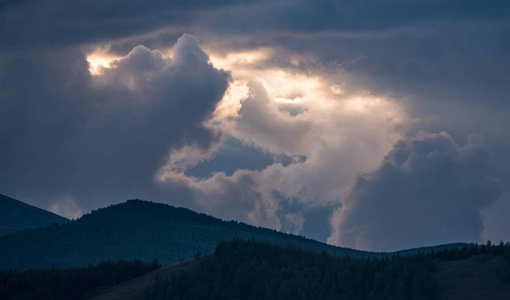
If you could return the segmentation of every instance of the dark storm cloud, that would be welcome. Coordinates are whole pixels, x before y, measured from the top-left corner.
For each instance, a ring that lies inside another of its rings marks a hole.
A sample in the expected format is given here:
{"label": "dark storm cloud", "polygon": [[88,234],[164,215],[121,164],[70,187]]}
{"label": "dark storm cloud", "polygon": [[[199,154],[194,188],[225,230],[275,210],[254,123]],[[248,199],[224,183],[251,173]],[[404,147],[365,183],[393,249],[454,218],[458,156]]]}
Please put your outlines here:
{"label": "dark storm cloud", "polygon": [[192,1],[163,1],[159,0],[139,2],[134,0],[124,1],[101,1],[97,0],[87,1],[83,0],[70,2],[57,0],[42,1],[23,1],[19,3],[13,3],[9,1],[0,7],[0,34],[2,41],[0,48],[29,48],[41,46],[50,46],[80,44],[114,38],[124,37],[142,33],[170,25],[187,25],[191,20],[190,12],[218,8],[235,2],[231,0],[213,1],[196,0]]}
{"label": "dark storm cloud", "polygon": [[115,68],[104,70],[104,74],[91,77],[84,55],[77,50],[31,52],[11,55],[1,62],[0,127],[0,139],[2,146],[0,183],[2,192],[26,199],[46,201],[62,195],[87,199],[93,202],[90,206],[99,206],[102,200],[119,193],[130,198],[137,195],[146,197],[153,184],[153,176],[164,160],[170,148],[180,146],[185,143],[207,148],[218,137],[201,125],[211,114],[227,88],[230,75],[223,71],[215,69],[208,63],[208,57],[201,49],[196,38],[185,34],[175,45],[172,59],[164,58],[158,50],[151,51],[143,46],[134,48],[129,55],[114,62]]}
{"label": "dark storm cloud", "polygon": [[505,1],[488,1],[484,2],[476,1],[397,1],[311,1],[306,0],[296,1],[286,1],[265,1],[249,6],[226,7],[215,15],[206,15],[204,21],[224,32],[260,33],[265,31],[290,32],[351,31],[376,31],[425,22],[431,20],[501,19],[506,17],[510,5]]}
{"label": "dark storm cloud", "polygon": [[508,1],[415,1],[411,2],[401,1],[365,1],[361,2],[345,1],[254,1],[239,3],[231,0],[217,1],[97,1],[76,1],[70,2],[55,0],[41,2],[37,1],[23,1],[18,3],[6,2],[0,8],[0,35],[3,41],[3,47],[29,47],[35,44],[53,45],[58,44],[68,45],[130,36],[170,26],[181,28],[185,27],[207,29],[217,32],[244,34],[266,32],[368,31],[380,30],[409,25],[432,20],[441,20],[506,19],[509,7]]}
{"label": "dark storm cloud", "polygon": [[345,246],[383,251],[401,249],[405,247],[416,247],[453,241],[480,242],[483,226],[481,210],[491,205],[498,199],[500,191],[497,181],[492,177],[488,164],[488,151],[480,142],[479,137],[471,136],[466,146],[459,147],[447,133],[429,134],[421,133],[419,137],[411,140],[398,142],[375,171],[357,176],[348,193],[343,200],[343,207],[337,210],[332,219],[334,233],[329,241]]}

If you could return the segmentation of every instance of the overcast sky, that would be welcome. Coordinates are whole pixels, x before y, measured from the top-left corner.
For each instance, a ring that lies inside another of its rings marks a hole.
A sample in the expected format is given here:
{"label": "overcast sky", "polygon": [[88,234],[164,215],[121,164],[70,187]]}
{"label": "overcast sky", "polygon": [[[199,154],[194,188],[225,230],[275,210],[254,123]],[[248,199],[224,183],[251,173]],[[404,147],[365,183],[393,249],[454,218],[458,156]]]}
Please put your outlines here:
{"label": "overcast sky", "polygon": [[301,235],[344,247],[383,251],[454,242],[477,242],[510,240],[510,38],[510,1],[332,1],[292,0],[216,1],[198,0],[150,1],[126,0],[32,1],[0,1],[0,193],[74,219],[94,209],[136,198],[182,206],[228,220],[232,219]]}

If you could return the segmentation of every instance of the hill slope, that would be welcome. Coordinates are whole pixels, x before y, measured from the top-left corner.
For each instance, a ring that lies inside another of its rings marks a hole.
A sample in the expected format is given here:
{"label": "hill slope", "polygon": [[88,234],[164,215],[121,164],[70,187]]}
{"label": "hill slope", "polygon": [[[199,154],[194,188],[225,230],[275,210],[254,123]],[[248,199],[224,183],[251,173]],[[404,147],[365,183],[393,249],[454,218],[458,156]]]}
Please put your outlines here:
{"label": "hill slope", "polygon": [[255,239],[281,245],[293,244],[305,250],[324,251],[337,255],[368,256],[377,254],[344,248],[336,247],[312,240],[267,229],[252,226],[232,221],[228,222],[203,214],[199,214],[187,209],[173,207],[168,205],[136,200],[131,200],[124,203],[110,206],[85,215],[79,219],[65,224],[18,232],[0,237],[0,269],[13,268],[17,269],[83,266],[94,264],[106,259],[138,259],[151,262],[156,257],[162,264],[167,265],[192,256],[198,252],[203,253],[213,252],[217,244],[223,240],[230,241],[235,237],[243,239]]}
{"label": "hill slope", "polygon": [[67,222],[70,220],[50,212],[27,204],[9,197],[0,194],[0,235],[4,235],[10,233],[24,229],[41,227],[50,225],[54,223],[62,224]]}
{"label": "hill slope", "polygon": [[327,254],[300,250],[293,246],[284,247],[256,241],[235,240],[220,243],[213,254],[195,257],[175,264],[154,270],[158,265],[156,261],[146,264],[136,261],[105,262],[95,266],[82,268],[18,271],[0,271],[0,299],[67,299],[94,300],[113,299],[132,300],[157,299],[374,299],[510,299],[510,243],[495,245],[489,244],[480,246],[472,243],[463,247],[430,252],[426,254],[396,255],[374,258],[333,257]]}
{"label": "hill slope", "polygon": [[470,257],[455,260],[438,262],[435,275],[439,284],[439,289],[441,293],[440,300],[465,300],[488,299],[510,299],[510,259],[502,256],[497,256],[489,254],[478,254]]}
{"label": "hill slope", "polygon": [[[510,299],[510,287],[508,279],[506,281],[502,280],[502,273],[507,272],[510,267],[510,261],[501,256],[486,254],[479,254],[468,257],[445,261],[438,257],[433,261],[432,270],[425,270],[431,278],[432,282],[432,298],[443,300]],[[204,259],[198,260],[194,258],[156,270],[134,279],[115,286],[108,287],[85,299],[92,300],[119,299],[126,300],[136,300],[151,299],[154,295],[147,296],[146,293],[170,293],[169,288],[171,284],[168,280],[182,280],[182,273],[187,273],[189,278],[194,278],[199,271],[203,272]],[[368,263],[361,260],[357,262],[359,270],[363,268]],[[203,285],[208,278],[198,278]],[[242,264],[236,266],[236,271],[242,268]],[[350,284],[349,289],[355,288],[356,284]],[[407,268],[413,268],[414,264],[407,264]],[[168,295],[168,298],[179,298],[174,295]],[[237,276],[247,276],[239,272]],[[426,256],[417,259],[427,260]],[[343,280],[340,274],[338,280]],[[334,295],[332,299],[338,299]],[[427,299],[426,295],[421,299]]]}
{"label": "hill slope", "polygon": [[[425,254],[403,255],[381,258],[369,258],[333,257],[328,255],[302,251],[291,247],[281,247],[260,242],[235,240],[229,243],[221,243],[216,249],[215,254],[202,259],[198,267],[185,273],[156,280],[154,285],[149,289],[146,299],[340,299],[381,299],[506,299],[510,299],[510,243],[484,246],[473,245]],[[129,287],[127,282],[123,289]]]}

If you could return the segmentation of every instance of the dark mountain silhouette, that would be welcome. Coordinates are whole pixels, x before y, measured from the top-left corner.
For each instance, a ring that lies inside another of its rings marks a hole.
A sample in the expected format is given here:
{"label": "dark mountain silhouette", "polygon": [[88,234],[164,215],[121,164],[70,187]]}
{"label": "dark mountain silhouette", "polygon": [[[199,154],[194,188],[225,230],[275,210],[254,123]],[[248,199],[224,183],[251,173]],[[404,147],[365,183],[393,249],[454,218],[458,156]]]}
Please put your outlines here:
{"label": "dark mountain silhouette", "polygon": [[[355,257],[380,257],[388,255],[387,253],[376,253],[337,247],[299,236],[282,233],[274,230],[252,226],[234,221],[226,221],[183,208],[177,208],[169,205],[139,200],[129,200],[129,201],[93,211],[76,220],[41,228],[20,231],[0,237],[0,270],[9,268],[21,270],[32,268],[62,268],[86,266],[99,263],[103,260],[139,260],[147,262],[157,259],[165,266],[193,256],[198,253],[211,253],[220,242],[237,238],[245,240],[253,239],[283,246],[291,244],[301,249],[327,253],[337,256],[349,255]],[[422,251],[418,249],[409,253],[429,252],[433,247]],[[451,247],[460,247],[465,244],[452,244]]]}
{"label": "dark mountain silhouette", "polygon": [[264,228],[260,228],[233,221],[224,221],[204,214],[200,214],[184,208],[178,208],[168,205],[138,200],[129,201],[97,210],[78,219],[64,224],[22,231],[0,237],[0,269],[57,268],[85,266],[98,263],[102,260],[116,260],[120,259],[150,261],[156,258],[165,266],[193,256],[197,253],[212,253],[219,242],[231,240],[235,237],[242,239],[255,239],[281,245],[292,244],[302,249],[320,252],[325,251],[333,255],[374,256],[379,254],[332,246],[299,236],[291,235]]}
{"label": "dark mountain silhouette", "polygon": [[27,204],[9,197],[0,194],[0,235],[2,235],[29,228],[34,228],[47,226],[55,223],[60,224],[68,222],[70,220],[50,212]]}

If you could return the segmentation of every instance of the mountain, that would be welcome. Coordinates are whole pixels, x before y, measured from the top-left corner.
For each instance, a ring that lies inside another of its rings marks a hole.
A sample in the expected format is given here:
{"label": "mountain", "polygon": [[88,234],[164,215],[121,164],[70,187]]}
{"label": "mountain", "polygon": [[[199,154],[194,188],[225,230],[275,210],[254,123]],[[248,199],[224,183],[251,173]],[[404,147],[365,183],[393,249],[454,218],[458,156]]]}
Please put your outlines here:
{"label": "mountain", "polygon": [[[226,221],[183,208],[177,208],[169,205],[139,200],[129,200],[129,201],[93,211],[76,220],[61,224],[55,223],[51,226],[21,231],[6,235],[0,237],[0,270],[9,268],[21,270],[32,268],[62,268],[86,266],[99,263],[103,260],[133,260],[137,259],[147,262],[157,259],[165,266],[193,256],[198,253],[211,253],[221,241],[230,241],[234,238],[246,240],[254,239],[284,246],[291,244],[301,249],[327,253],[337,256],[349,255],[355,257],[384,257],[392,254],[362,251],[333,246],[303,237],[279,232],[274,230],[252,226],[234,221]],[[413,253],[426,252],[441,246],[408,252]],[[452,244],[452,247],[457,248],[466,244]]]}
{"label": "mountain", "polygon": [[376,256],[380,254],[336,247],[302,237],[283,233],[268,229],[256,227],[233,221],[225,221],[189,210],[168,205],[138,200],[129,201],[94,211],[74,221],[63,224],[17,232],[8,235],[0,236],[0,269],[18,269],[58,267],[59,268],[85,266],[98,263],[102,260],[116,260],[120,259],[150,261],[156,258],[163,264],[167,265],[191,257],[197,253],[211,253],[221,241],[230,241],[235,237],[246,240],[254,239],[280,245],[292,244],[304,250],[323,251],[335,255],[368,256]]}
{"label": "mountain", "polygon": [[47,226],[55,223],[60,224],[68,222],[68,219],[47,211],[27,204],[9,197],[0,194],[0,235],[4,235],[10,233],[29,228],[34,228]]}

